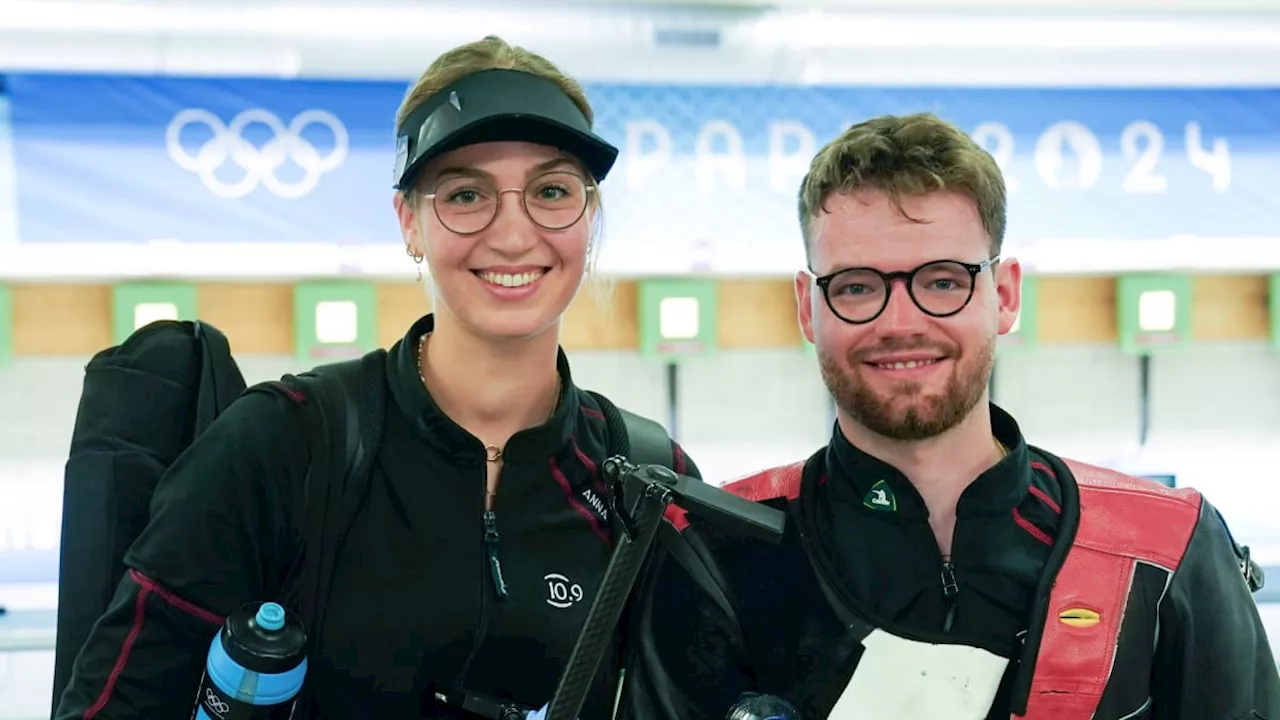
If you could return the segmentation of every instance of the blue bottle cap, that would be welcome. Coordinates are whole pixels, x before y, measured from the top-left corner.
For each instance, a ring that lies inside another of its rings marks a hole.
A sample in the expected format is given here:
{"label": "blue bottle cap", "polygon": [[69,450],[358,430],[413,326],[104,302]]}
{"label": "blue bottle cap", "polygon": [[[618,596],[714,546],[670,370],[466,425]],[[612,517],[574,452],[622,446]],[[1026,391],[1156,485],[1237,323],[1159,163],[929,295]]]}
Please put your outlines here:
{"label": "blue bottle cap", "polygon": [[256,624],[262,629],[270,631],[278,631],[284,627],[285,619],[285,612],[282,606],[273,602],[267,602],[262,605],[257,612],[255,620]]}

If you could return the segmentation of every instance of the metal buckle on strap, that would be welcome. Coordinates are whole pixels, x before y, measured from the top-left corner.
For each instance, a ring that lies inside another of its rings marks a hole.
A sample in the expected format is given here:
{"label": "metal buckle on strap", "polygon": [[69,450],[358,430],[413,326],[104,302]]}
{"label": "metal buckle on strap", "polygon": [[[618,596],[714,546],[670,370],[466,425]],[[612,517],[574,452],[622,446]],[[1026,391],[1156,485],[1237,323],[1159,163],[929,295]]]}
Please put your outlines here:
{"label": "metal buckle on strap", "polygon": [[1255,593],[1262,589],[1265,583],[1265,575],[1263,570],[1257,563],[1252,560],[1249,546],[1240,546],[1238,555],[1240,558],[1240,570],[1251,592]]}

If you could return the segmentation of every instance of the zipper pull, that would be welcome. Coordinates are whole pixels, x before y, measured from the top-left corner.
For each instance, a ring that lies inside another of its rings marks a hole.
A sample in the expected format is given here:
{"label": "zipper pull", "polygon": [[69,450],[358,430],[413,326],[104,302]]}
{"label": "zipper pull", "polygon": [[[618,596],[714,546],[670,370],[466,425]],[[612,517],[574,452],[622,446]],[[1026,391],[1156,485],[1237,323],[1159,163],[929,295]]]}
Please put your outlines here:
{"label": "zipper pull", "polygon": [[496,513],[492,510],[486,510],[483,515],[484,533],[484,540],[491,577],[495,591],[499,598],[504,599],[510,595],[502,573],[498,551],[499,536],[496,525]]}
{"label": "zipper pull", "polygon": [[943,628],[944,632],[950,632],[954,623],[956,607],[956,599],[959,591],[958,584],[955,577],[953,565],[948,561],[944,561],[941,570],[941,576],[944,599],[947,610]]}

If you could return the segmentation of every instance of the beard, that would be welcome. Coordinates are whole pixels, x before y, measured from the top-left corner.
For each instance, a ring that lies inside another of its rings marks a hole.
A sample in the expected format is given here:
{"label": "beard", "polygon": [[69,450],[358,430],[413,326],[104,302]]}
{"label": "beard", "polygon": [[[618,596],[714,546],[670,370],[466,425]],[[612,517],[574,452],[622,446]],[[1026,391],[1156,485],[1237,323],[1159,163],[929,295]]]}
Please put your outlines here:
{"label": "beard", "polygon": [[[853,420],[875,433],[894,440],[913,441],[935,437],[956,426],[965,419],[982,398],[988,386],[994,363],[995,343],[994,338],[968,357],[961,356],[951,348],[945,353],[953,362],[953,371],[940,394],[926,394],[920,382],[904,381],[893,384],[887,393],[880,393],[862,378],[864,350],[842,359],[819,352],[819,361],[822,377],[838,408]],[[928,347],[918,343],[906,344],[892,343],[875,349],[878,353],[917,350]]]}

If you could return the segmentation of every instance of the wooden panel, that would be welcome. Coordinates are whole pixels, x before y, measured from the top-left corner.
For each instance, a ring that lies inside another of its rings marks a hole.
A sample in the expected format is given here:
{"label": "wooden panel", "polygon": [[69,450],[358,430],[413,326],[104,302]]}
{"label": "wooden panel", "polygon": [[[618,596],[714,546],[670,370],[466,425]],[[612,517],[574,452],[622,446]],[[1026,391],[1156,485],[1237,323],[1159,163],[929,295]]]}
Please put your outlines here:
{"label": "wooden panel", "polygon": [[[92,354],[110,345],[110,287],[106,285],[14,285],[13,289],[14,351],[17,356]],[[198,314],[227,333],[237,354],[288,354],[293,347],[292,286],[287,283],[212,283],[198,285]],[[800,342],[791,280],[725,280],[719,286],[719,338],[724,348],[797,347]],[[1116,342],[1115,280],[1107,277],[1045,277],[1040,280],[1041,342],[1045,345]],[[1253,276],[1204,276],[1195,279],[1191,329],[1195,340],[1256,340],[1268,337],[1267,278]],[[565,317],[561,341],[567,349],[638,349],[637,283],[617,280],[610,286],[593,279],[578,295]],[[430,303],[417,282],[387,282],[378,286],[378,340],[386,348],[400,338],[412,322],[430,310]]]}
{"label": "wooden panel", "polygon": [[431,301],[423,285],[417,282],[393,282],[379,285],[377,289],[377,338],[380,347],[389,348],[404,337],[411,325],[417,320],[431,311]]}
{"label": "wooden panel", "polygon": [[222,330],[229,340],[233,354],[289,354],[293,352],[293,289],[290,283],[209,283],[197,285],[197,313],[199,318]]}
{"label": "wooden panel", "polygon": [[1191,331],[1192,339],[1200,341],[1245,340],[1265,340],[1270,336],[1268,301],[1268,276],[1233,275],[1229,276],[1202,276],[1193,278],[1192,294]]}
{"label": "wooden panel", "polygon": [[724,280],[719,283],[719,340],[723,348],[800,347],[801,339],[797,316],[793,280]]}
{"label": "wooden panel", "polygon": [[1118,339],[1115,278],[1106,277],[1042,277],[1039,281],[1039,341],[1043,344],[1114,343]]}
{"label": "wooden panel", "polygon": [[638,285],[633,281],[612,281],[591,277],[582,288],[564,316],[561,332],[561,344],[567,350],[636,350],[639,346],[638,313]]}
{"label": "wooden panel", "polygon": [[14,355],[20,356],[91,355],[112,345],[111,328],[111,291],[108,285],[16,285],[12,287],[13,335]]}
{"label": "wooden panel", "polygon": [[[609,284],[601,280],[588,280],[566,313],[562,327],[561,342],[566,349],[634,349],[638,347],[636,300],[636,285],[632,282]],[[430,300],[418,283],[385,283],[378,287],[379,317],[378,337],[382,347],[388,347],[402,338],[411,324],[431,310]]]}

